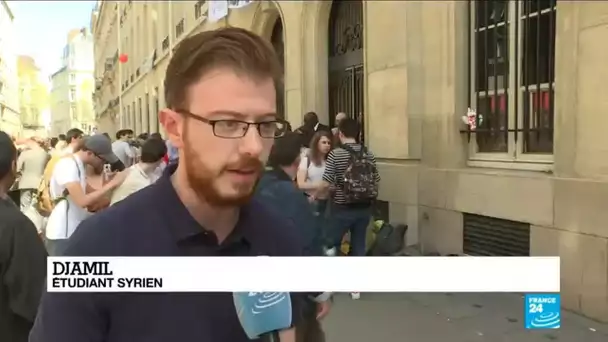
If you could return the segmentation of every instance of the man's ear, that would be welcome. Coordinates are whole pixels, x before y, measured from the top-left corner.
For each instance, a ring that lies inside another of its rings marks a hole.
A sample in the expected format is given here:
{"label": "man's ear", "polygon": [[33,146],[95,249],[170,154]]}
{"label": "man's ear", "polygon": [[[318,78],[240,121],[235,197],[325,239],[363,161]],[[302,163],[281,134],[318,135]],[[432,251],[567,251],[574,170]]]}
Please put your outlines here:
{"label": "man's ear", "polygon": [[159,114],[159,120],[163,127],[166,133],[166,138],[177,148],[183,148],[183,131],[184,127],[183,122],[183,116],[168,108],[162,109]]}

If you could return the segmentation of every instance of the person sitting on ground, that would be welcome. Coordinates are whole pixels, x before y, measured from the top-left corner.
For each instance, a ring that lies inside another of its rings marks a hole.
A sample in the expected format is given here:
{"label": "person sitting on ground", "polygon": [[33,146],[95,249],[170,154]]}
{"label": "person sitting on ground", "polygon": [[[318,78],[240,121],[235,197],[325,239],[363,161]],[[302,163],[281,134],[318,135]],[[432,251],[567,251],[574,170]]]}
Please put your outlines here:
{"label": "person sitting on ground", "polygon": [[152,138],[145,141],[141,149],[141,158],[140,162],[127,169],[128,174],[125,180],[113,193],[110,201],[112,205],[122,200],[137,191],[155,182],[162,174],[158,169],[167,150],[165,142],[161,140]]}

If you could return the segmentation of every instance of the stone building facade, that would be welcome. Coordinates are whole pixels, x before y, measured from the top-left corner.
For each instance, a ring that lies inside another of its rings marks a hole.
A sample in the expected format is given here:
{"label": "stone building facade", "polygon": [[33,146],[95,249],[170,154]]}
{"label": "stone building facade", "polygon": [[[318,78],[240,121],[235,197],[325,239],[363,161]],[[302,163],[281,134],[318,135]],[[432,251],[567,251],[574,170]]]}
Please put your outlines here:
{"label": "stone building facade", "polygon": [[[163,105],[163,76],[174,45],[189,35],[227,25],[247,28],[272,41],[285,64],[284,90],[280,105],[292,126],[300,125],[303,112],[314,111],[328,124],[337,111],[344,111],[363,122],[365,142],[378,157],[382,178],[380,211],[392,220],[409,224],[408,241],[428,252],[463,253],[474,255],[559,255],[562,259],[562,302],[565,307],[603,321],[608,321],[608,229],[603,228],[608,216],[604,206],[608,201],[608,136],[605,132],[608,105],[602,84],[608,77],[608,47],[602,43],[608,32],[608,2],[531,1],[529,6],[517,1],[426,1],[255,1],[245,7],[231,10],[227,18],[214,23],[207,20],[207,2],[144,3],[104,1],[97,11],[95,26],[99,130],[111,132],[121,127],[132,127],[138,132],[160,130],[156,114]],[[462,121],[470,107],[478,113],[474,131]],[[130,61],[114,67],[119,45]]]}

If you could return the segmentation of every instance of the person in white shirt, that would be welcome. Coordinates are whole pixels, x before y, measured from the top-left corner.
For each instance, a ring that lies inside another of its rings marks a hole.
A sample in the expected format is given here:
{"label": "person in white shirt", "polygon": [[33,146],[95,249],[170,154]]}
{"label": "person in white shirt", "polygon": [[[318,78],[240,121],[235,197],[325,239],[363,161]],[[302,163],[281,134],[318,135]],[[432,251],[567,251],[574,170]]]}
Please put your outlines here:
{"label": "person in white shirt", "polygon": [[315,213],[321,214],[325,211],[327,192],[319,190],[322,183],[322,179],[325,169],[325,161],[332,147],[332,136],[330,132],[326,131],[319,131],[314,134],[309,145],[310,147],[307,151],[301,158],[296,179],[298,186],[301,190],[305,191],[311,201],[314,205]]}
{"label": "person in white shirt", "polygon": [[73,153],[79,149],[82,144],[84,137],[84,132],[77,128],[72,128],[66,132],[66,140],[67,146],[60,150],[59,154],[63,156],[69,155]]}
{"label": "person in white shirt", "polygon": [[135,152],[129,142],[133,139],[133,131],[130,129],[121,129],[116,134],[116,141],[112,143],[112,151],[116,156],[123,164],[125,168],[132,166],[136,156]]}
{"label": "person in white shirt", "polygon": [[62,254],[68,239],[84,219],[88,217],[87,207],[93,205],[122,183],[126,175],[122,173],[117,174],[100,189],[92,192],[86,193],[87,184],[85,164],[97,167],[104,164],[116,162],[117,158],[112,152],[111,141],[102,135],[96,135],[86,138],[80,150],[59,160],[54,167],[49,186],[50,195],[57,202],[48,219],[45,233],[48,252],[53,256]]}
{"label": "person in white shirt", "polygon": [[111,205],[123,200],[130,195],[155,182],[162,175],[162,170],[160,166],[163,161],[163,157],[167,152],[167,148],[165,142],[159,139],[152,138],[145,141],[141,148],[141,161],[124,171],[128,173],[124,182],[113,191],[111,198]]}

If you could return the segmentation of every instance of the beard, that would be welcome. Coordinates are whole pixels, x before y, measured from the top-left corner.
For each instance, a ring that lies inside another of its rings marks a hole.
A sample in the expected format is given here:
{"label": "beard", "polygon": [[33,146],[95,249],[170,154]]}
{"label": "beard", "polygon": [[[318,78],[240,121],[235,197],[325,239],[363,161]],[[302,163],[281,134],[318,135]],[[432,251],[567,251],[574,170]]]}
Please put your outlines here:
{"label": "beard", "polygon": [[[199,199],[217,207],[236,207],[246,204],[252,196],[257,183],[263,169],[263,164],[259,159],[248,156],[241,157],[238,162],[229,165],[225,167],[219,172],[211,170],[202,163],[198,155],[194,150],[191,144],[186,143],[184,146],[184,160],[179,162],[184,164],[188,181],[192,189],[196,194]],[[236,183],[227,190],[230,194],[223,193],[219,179],[227,170],[237,170],[239,169],[256,170],[256,180],[253,184],[247,183]]]}

